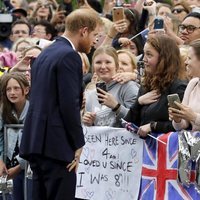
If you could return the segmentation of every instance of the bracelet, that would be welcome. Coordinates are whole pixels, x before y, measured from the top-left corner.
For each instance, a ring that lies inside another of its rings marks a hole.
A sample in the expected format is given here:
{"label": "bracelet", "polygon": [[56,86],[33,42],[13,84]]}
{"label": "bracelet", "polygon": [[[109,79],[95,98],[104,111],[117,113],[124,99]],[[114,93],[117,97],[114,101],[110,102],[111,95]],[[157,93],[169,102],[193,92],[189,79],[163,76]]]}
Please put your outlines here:
{"label": "bracelet", "polygon": [[114,112],[116,112],[119,108],[121,105],[119,102],[112,110]]}

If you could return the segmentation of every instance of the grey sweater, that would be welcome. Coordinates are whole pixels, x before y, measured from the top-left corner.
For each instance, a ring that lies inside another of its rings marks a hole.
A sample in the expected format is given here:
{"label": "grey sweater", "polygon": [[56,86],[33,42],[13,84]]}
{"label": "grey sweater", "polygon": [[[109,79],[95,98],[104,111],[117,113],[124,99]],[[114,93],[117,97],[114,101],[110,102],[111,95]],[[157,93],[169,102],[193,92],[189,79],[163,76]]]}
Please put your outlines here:
{"label": "grey sweater", "polygon": [[112,111],[112,109],[104,105],[99,104],[98,100],[97,95],[96,89],[92,90],[86,91],[86,112],[95,112],[96,114],[96,118],[94,124],[96,126],[103,126],[120,127],[120,119],[125,117],[128,112],[130,107],[134,104],[138,93],[139,88],[139,84],[133,81],[129,81],[128,83],[122,84],[115,82],[111,82],[107,84],[106,85],[107,91],[113,95],[114,97],[121,105],[119,109],[119,112],[116,113]]}

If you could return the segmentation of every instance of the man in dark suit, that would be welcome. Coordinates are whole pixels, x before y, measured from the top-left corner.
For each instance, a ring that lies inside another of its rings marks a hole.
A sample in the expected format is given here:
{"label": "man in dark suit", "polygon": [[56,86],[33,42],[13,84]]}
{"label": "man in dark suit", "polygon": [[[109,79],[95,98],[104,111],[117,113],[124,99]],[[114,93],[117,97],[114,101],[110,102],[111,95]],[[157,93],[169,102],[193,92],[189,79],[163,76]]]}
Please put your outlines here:
{"label": "man in dark suit", "polygon": [[82,66],[81,59],[77,51],[88,53],[96,41],[100,20],[99,16],[93,11],[85,8],[76,10],[67,16],[66,21],[66,29],[64,34],[43,51],[34,62],[31,68],[31,84],[30,107],[26,118],[23,135],[20,148],[20,156],[30,161],[31,168],[33,172],[33,200],[71,200],[75,199],[76,171],[84,142],[84,137],[81,124],[80,111],[82,100],[82,92],[81,88],[82,82]]}

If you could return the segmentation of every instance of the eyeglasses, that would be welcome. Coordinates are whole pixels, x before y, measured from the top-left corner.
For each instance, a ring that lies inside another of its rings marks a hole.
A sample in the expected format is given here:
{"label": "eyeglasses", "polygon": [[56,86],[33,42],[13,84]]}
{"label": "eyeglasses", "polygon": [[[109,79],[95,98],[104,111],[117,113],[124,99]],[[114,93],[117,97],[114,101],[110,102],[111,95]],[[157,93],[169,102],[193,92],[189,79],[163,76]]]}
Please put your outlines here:
{"label": "eyeglasses", "polygon": [[44,34],[46,34],[46,32],[41,30],[35,29],[31,32],[33,33]]}
{"label": "eyeglasses", "polygon": [[192,25],[186,25],[180,24],[178,27],[179,32],[182,32],[186,29],[189,34],[194,32],[195,30],[200,28],[200,27],[196,27]]}
{"label": "eyeglasses", "polygon": [[173,9],[172,12],[173,14],[176,13],[178,14],[186,10],[183,8],[176,8],[178,9]]}
{"label": "eyeglasses", "polygon": [[50,6],[50,4],[48,3],[44,3],[46,4],[42,4],[41,7],[45,8],[49,8]]}
{"label": "eyeglasses", "polygon": [[19,33],[26,34],[30,34],[26,31],[22,30],[17,30],[12,32],[14,33],[12,34],[21,34]]}

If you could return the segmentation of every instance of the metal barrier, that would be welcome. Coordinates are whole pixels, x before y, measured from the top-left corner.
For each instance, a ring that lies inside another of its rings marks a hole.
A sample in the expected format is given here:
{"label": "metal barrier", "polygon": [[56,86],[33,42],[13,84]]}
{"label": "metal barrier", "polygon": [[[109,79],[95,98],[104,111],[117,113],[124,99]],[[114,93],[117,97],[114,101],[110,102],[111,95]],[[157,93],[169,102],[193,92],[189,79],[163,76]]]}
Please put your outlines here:
{"label": "metal barrier", "polygon": [[[7,131],[9,128],[18,129],[23,129],[24,125],[22,124],[5,124],[4,127],[4,147],[3,160],[5,164],[6,162],[6,160],[8,152],[8,142]],[[27,200],[27,180],[26,176],[27,168],[28,165],[26,161],[25,167],[25,171],[24,175],[25,173],[24,180],[24,200]],[[2,194],[3,200],[6,200],[6,194],[10,193],[11,191],[2,190]],[[11,180],[7,180],[8,184],[12,184],[8,181],[13,181]]]}

